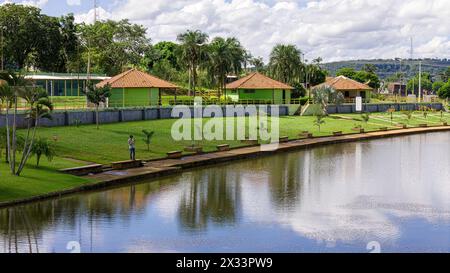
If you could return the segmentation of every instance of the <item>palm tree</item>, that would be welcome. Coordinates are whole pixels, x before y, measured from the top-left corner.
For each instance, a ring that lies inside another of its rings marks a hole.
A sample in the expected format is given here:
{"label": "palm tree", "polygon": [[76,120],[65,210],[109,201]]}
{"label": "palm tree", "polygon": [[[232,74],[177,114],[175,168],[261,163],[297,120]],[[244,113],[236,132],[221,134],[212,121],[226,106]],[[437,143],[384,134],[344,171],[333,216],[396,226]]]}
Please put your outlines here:
{"label": "palm tree", "polygon": [[56,154],[55,150],[52,144],[49,140],[41,138],[40,138],[35,141],[35,142],[32,147],[31,154],[36,156],[36,166],[39,167],[41,157],[44,155],[50,163],[53,159],[53,158]]}
{"label": "palm tree", "polygon": [[178,35],[177,39],[181,44],[179,48],[179,55],[182,62],[188,67],[189,79],[189,94],[190,96],[193,89],[195,97],[195,93],[197,78],[197,70],[199,65],[204,58],[204,54],[206,50],[205,46],[208,40],[208,34],[204,33],[199,30],[193,31],[189,30],[184,33]]}
{"label": "palm tree", "polygon": [[270,55],[269,70],[269,74],[274,78],[287,84],[292,84],[294,81],[299,79],[302,66],[301,56],[302,52],[294,45],[289,45],[277,44],[273,49]]}
{"label": "palm tree", "polygon": [[265,67],[264,61],[262,57],[255,57],[257,58],[252,58],[251,63],[254,67],[257,72],[264,72],[264,65]]}
{"label": "palm tree", "polygon": [[320,115],[328,115],[327,108],[329,104],[334,104],[338,105],[342,103],[344,101],[344,97],[343,94],[328,86],[321,86],[314,89],[313,90],[313,100],[314,104],[316,104],[320,105],[321,109],[321,111]]}
{"label": "palm tree", "polygon": [[[23,147],[22,157],[19,165],[15,175],[20,176],[23,169],[31,154],[35,139],[37,129],[39,125],[39,120],[44,119],[51,119],[51,113],[53,110],[53,105],[45,89],[25,86],[18,89],[18,95],[26,101],[27,105],[29,105],[29,111],[27,114],[28,123],[28,127]],[[30,138],[31,125],[33,128]],[[13,149],[12,153],[15,153],[15,150]],[[34,124],[32,124],[34,120]],[[14,133],[13,136],[14,139]]]}
{"label": "palm tree", "polygon": [[227,75],[232,72],[237,74],[242,71],[242,65],[245,61],[245,49],[241,45],[239,41],[235,38],[229,38],[225,39],[220,37],[216,37],[211,43],[208,48],[208,55],[207,70],[213,82],[217,83],[219,96],[220,97],[222,92],[225,90],[226,82],[225,80]]}

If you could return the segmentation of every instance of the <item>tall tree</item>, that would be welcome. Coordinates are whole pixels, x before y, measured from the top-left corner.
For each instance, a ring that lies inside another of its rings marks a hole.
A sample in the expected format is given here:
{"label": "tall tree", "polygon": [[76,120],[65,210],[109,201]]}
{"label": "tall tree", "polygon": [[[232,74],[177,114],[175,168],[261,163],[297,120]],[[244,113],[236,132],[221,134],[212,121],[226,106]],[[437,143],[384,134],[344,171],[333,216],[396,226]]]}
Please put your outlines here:
{"label": "tall tree", "polygon": [[182,62],[187,66],[189,75],[189,95],[191,95],[191,90],[193,90],[195,96],[196,85],[197,81],[197,70],[201,62],[201,61],[205,59],[206,48],[206,44],[208,40],[208,35],[198,30],[193,31],[189,30],[184,33],[177,35],[177,41],[180,42],[179,55]]}
{"label": "tall tree", "polygon": [[287,45],[277,44],[273,49],[270,55],[269,70],[269,74],[274,78],[287,84],[291,84],[300,77],[302,67],[301,56],[301,51],[294,45]]}
{"label": "tall tree", "polygon": [[208,47],[208,55],[209,57],[207,65],[207,70],[211,77],[218,87],[219,98],[225,89],[227,75],[232,72],[236,74],[240,73],[242,70],[242,66],[245,61],[245,49],[241,45],[239,41],[235,38],[229,38],[225,39],[221,37],[216,37],[218,38],[214,38]]}
{"label": "tall tree", "polygon": [[110,75],[115,75],[122,72],[128,66],[140,66],[143,56],[151,46],[150,41],[146,36],[146,28],[140,25],[132,24],[127,20],[115,21],[110,20],[106,21],[98,21],[94,24],[89,25],[84,23],[78,26],[80,34],[80,40],[83,49],[82,54],[83,63],[88,67],[91,60],[92,72],[103,73]]}
{"label": "tall tree", "polygon": [[35,66],[38,70],[57,72],[66,72],[66,61],[64,57],[64,50],[63,37],[61,33],[60,22],[59,18],[47,16],[40,16],[39,25],[39,37],[36,41],[36,46],[31,65]]}
{"label": "tall tree", "polygon": [[40,9],[34,7],[14,4],[5,4],[0,7],[0,27],[3,28],[3,45],[6,67],[10,68],[19,69],[24,68],[29,61],[36,49],[41,39],[40,34],[42,29]]}
{"label": "tall tree", "polygon": [[[432,86],[431,75],[427,73],[423,73],[421,79],[421,86],[422,90],[431,91],[432,91]],[[417,93],[418,95],[419,87],[418,85],[419,81],[419,76],[418,74],[407,82],[407,90],[414,90],[414,93]]]}
{"label": "tall tree", "polygon": [[251,59],[250,64],[253,65],[254,69],[258,72],[264,72],[265,70],[265,66],[264,61],[262,57],[256,57]]}
{"label": "tall tree", "polygon": [[62,37],[62,55],[64,59],[66,66],[66,72],[79,72],[79,60],[80,56],[79,39],[77,33],[77,27],[75,23],[75,19],[73,14],[69,14],[60,18],[60,30]]}

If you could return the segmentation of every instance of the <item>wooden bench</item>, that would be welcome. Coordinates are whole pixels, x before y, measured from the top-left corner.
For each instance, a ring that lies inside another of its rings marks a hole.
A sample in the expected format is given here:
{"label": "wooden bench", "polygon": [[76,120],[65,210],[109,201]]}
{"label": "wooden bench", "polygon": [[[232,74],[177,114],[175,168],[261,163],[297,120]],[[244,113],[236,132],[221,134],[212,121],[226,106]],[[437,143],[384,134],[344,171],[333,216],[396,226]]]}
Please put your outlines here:
{"label": "wooden bench", "polygon": [[143,164],[142,160],[128,160],[126,161],[113,162],[111,165],[111,166],[113,170],[119,170],[135,168],[142,167],[143,165]]}
{"label": "wooden bench", "polygon": [[247,139],[245,140],[241,140],[241,144],[242,143],[250,145],[256,145],[258,144],[258,140],[253,140]]}
{"label": "wooden bench", "polygon": [[279,139],[279,143],[284,143],[289,142],[289,137],[287,136],[281,136]]}
{"label": "wooden bench", "polygon": [[343,132],[342,134],[342,131],[337,131],[332,133],[334,134],[332,135],[337,136],[342,136]]}
{"label": "wooden bench", "polygon": [[61,170],[61,172],[72,175],[80,176],[92,174],[101,173],[103,170],[103,165],[99,164],[92,164],[94,165],[83,166],[81,167],[69,168]]}
{"label": "wooden bench", "polygon": [[419,127],[423,128],[427,128],[428,126],[428,124],[419,124]]}
{"label": "wooden bench", "polygon": [[305,131],[299,134],[300,139],[301,138],[312,138],[313,136],[313,134],[308,132],[309,131]]}
{"label": "wooden bench", "polygon": [[195,153],[201,153],[203,152],[203,148],[198,146],[187,146],[189,147],[185,147],[184,151],[186,152]]}
{"label": "wooden bench", "polygon": [[360,127],[356,127],[351,130],[354,131],[361,133],[365,133],[365,129]]}
{"label": "wooden bench", "polygon": [[224,144],[220,145],[217,145],[217,150],[221,152],[226,151],[230,151],[230,145],[228,144]]}
{"label": "wooden bench", "polygon": [[182,151],[170,151],[172,152],[167,152],[167,158],[172,159],[177,159],[182,158]]}

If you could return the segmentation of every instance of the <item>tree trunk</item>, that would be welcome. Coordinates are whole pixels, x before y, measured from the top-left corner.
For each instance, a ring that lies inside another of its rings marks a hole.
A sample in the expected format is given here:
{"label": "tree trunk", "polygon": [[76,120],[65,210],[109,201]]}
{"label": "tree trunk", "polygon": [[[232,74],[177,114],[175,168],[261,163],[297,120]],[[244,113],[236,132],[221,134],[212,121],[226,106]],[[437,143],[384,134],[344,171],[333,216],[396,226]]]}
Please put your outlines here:
{"label": "tree trunk", "polygon": [[189,80],[188,89],[188,95],[190,98],[191,94],[191,65],[189,65],[188,74],[188,79],[189,77],[188,82]]}
{"label": "tree trunk", "polygon": [[96,125],[98,131],[99,128],[99,104],[96,104]]}
{"label": "tree trunk", "polygon": [[21,176],[20,175],[24,168],[27,161],[28,160],[31,153],[32,147],[33,147],[37,129],[39,117],[36,117],[35,121],[35,125],[34,125],[32,137],[30,143],[28,147],[28,150],[25,156],[25,158],[22,158],[21,163],[16,173],[17,176]]}
{"label": "tree trunk", "polygon": [[7,158],[6,162],[9,163],[11,161],[10,148],[11,150],[10,141],[10,137],[9,120],[9,108],[7,105],[6,112],[5,120],[6,122],[6,132],[7,136],[6,137],[7,141],[6,150],[7,148],[6,154],[6,158]]}
{"label": "tree trunk", "polygon": [[30,133],[32,120],[31,119],[32,108],[30,108],[30,120],[28,120],[27,133],[25,140],[23,145],[24,145],[22,153],[22,156],[21,161],[19,165],[19,169],[20,169],[24,162],[25,156],[27,152],[28,144]]}
{"label": "tree trunk", "polygon": [[197,66],[193,65],[193,73],[192,71],[193,77],[193,95],[195,98],[196,94],[196,84],[197,78],[196,71],[196,67]]}
{"label": "tree trunk", "polygon": [[36,155],[36,161],[37,159],[36,166],[39,167],[41,155],[37,154],[39,155]]}
{"label": "tree trunk", "polygon": [[17,96],[15,93],[14,102],[14,107],[13,122],[13,126],[12,131],[13,129],[12,136],[12,148],[11,150],[12,158],[10,162],[11,173],[14,175],[15,175],[16,168],[15,163],[16,165],[16,150],[17,146],[16,131],[16,125],[17,109],[18,105],[17,104]]}

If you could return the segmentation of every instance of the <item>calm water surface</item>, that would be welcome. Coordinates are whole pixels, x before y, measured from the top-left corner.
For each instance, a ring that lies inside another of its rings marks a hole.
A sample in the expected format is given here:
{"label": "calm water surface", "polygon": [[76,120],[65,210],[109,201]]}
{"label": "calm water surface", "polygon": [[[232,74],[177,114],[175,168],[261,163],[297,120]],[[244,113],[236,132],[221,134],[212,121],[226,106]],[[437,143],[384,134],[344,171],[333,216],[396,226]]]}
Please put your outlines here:
{"label": "calm water surface", "polygon": [[189,171],[180,175],[147,183],[98,192],[81,194],[55,200],[0,210],[0,252],[69,252],[66,248],[69,241],[80,242],[82,252],[367,252],[367,243],[374,241],[379,243],[383,252],[450,252],[450,133],[435,133],[365,142],[336,145]]}

